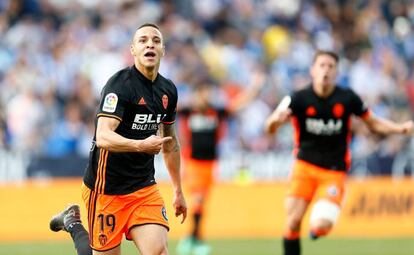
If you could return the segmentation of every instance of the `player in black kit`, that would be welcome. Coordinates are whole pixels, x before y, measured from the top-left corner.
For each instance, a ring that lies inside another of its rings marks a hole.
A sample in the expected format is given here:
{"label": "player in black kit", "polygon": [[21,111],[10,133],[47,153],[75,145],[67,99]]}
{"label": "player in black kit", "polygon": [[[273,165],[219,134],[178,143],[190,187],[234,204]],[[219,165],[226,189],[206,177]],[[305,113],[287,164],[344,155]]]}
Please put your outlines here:
{"label": "player in black kit", "polygon": [[177,91],[173,82],[163,77],[158,72],[161,57],[165,54],[162,34],[156,25],[147,23],[139,27],[134,35],[131,47],[131,53],[134,58],[134,65],[121,70],[111,77],[103,89],[96,119],[96,130],[91,150],[89,161],[84,177],[83,196],[88,212],[89,239],[84,236],[88,234],[80,222],[79,207],[74,204],[52,219],[51,224],[52,231],[65,230],[69,232],[74,240],[79,255],[91,254],[84,243],[89,242],[94,254],[102,254],[117,255],[121,253],[120,246],[124,234],[128,240],[133,240],[141,254],[168,254],[167,241],[168,222],[163,200],[158,190],[154,177],[154,154],[158,154],[162,148],[165,162],[173,183],[175,216],[183,215],[182,222],[186,219],[187,208],[182,191],[180,175],[180,148],[174,127],[177,102]]}
{"label": "player in black kit", "polygon": [[211,187],[214,182],[213,171],[217,163],[218,156],[218,146],[220,139],[225,133],[228,120],[231,116],[245,107],[256,97],[264,84],[265,76],[262,71],[255,71],[252,80],[252,85],[244,89],[228,102],[226,106],[219,107],[211,103],[214,91],[210,82],[202,82],[193,86],[192,100],[190,104],[179,108],[178,112],[180,117],[180,139],[183,146],[182,152],[184,160],[184,183],[188,191],[188,195],[191,200],[190,214],[193,221],[189,236],[178,243],[177,250],[177,255],[188,255],[192,254],[207,255],[211,253],[211,249],[203,240],[200,229],[204,214],[204,209]]}
{"label": "player in black kit", "polygon": [[351,158],[349,148],[349,143],[351,139],[351,116],[355,115],[361,118],[371,131],[385,135],[396,133],[401,134],[413,134],[413,121],[408,121],[401,124],[375,116],[352,90],[335,86],[338,57],[335,53],[327,51],[320,51],[316,53],[310,73],[312,78],[312,84],[306,88],[284,98],[279,105],[267,120],[265,128],[267,132],[274,133],[284,123],[291,119],[295,130],[295,150],[297,159],[294,165],[288,194],[285,202],[287,217],[287,221],[283,244],[285,255],[300,255],[300,231],[302,220],[312,199],[316,199],[310,217],[311,231],[310,235],[313,240],[328,234],[338,217],[344,194],[344,182]]}

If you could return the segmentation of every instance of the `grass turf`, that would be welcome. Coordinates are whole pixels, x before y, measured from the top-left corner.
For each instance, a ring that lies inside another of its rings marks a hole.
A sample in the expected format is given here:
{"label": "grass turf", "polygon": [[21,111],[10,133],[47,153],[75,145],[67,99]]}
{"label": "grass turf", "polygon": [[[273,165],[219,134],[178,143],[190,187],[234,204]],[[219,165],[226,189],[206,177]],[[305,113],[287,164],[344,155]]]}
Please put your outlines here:
{"label": "grass turf", "polygon": [[[414,239],[328,239],[314,241],[304,240],[302,244],[302,254],[305,255],[352,255],[410,255],[414,254]],[[213,250],[212,255],[271,255],[282,254],[280,240],[261,239],[245,240],[236,239],[238,240],[209,240],[208,242],[212,247]],[[72,242],[46,243],[48,242],[36,243],[0,243],[0,255],[67,255],[76,255]],[[122,254],[138,254],[134,245],[130,242],[125,242],[122,246]],[[171,241],[169,245],[170,255],[174,255],[176,242]]]}

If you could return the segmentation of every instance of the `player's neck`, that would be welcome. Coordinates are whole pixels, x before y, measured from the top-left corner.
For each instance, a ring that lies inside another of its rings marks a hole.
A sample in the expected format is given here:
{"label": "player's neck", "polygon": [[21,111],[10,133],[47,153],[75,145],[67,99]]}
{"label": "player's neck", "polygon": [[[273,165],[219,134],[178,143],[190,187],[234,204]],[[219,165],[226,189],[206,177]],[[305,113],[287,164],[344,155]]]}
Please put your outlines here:
{"label": "player's neck", "polygon": [[158,72],[159,67],[158,65],[153,67],[147,68],[149,67],[145,67],[136,63],[135,62],[135,67],[148,79],[152,81],[154,81],[156,79]]}
{"label": "player's neck", "polygon": [[333,92],[335,88],[335,85],[333,84],[327,87],[325,87],[322,85],[318,85],[314,84],[313,87],[313,89],[316,95],[321,98],[326,98],[330,96]]}

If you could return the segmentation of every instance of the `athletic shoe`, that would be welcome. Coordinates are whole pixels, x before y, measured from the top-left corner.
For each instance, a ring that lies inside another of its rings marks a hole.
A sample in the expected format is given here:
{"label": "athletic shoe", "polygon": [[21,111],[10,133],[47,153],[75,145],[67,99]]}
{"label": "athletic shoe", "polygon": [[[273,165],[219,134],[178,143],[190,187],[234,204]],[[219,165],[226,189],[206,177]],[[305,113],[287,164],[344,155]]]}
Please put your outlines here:
{"label": "athletic shoe", "polygon": [[210,255],[211,253],[211,247],[207,244],[203,242],[196,242],[196,243],[192,250],[192,255]]}
{"label": "athletic shoe", "polygon": [[51,221],[50,222],[50,229],[55,232],[62,231],[60,230],[68,231],[68,228],[74,225],[75,224],[79,224],[81,223],[80,216],[80,210],[79,206],[75,204],[76,205],[70,205],[64,210],[58,214],[52,217]]}
{"label": "athletic shoe", "polygon": [[176,247],[176,251],[177,255],[191,255],[192,253],[193,246],[195,245],[195,240],[193,237],[189,237],[179,241]]}

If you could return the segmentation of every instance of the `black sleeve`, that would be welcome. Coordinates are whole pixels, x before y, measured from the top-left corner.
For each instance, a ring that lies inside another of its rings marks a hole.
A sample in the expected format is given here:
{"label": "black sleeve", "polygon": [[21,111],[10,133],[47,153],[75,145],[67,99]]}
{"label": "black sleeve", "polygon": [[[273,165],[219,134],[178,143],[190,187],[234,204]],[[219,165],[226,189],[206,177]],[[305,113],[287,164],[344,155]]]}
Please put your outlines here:
{"label": "black sleeve", "polygon": [[353,114],[360,117],[366,114],[369,110],[367,106],[362,100],[354,91],[350,90],[351,96],[351,110]]}
{"label": "black sleeve", "polygon": [[99,107],[97,114],[98,117],[103,116],[112,117],[117,119],[121,121],[123,117],[124,112],[126,105],[130,100],[130,96],[131,94],[126,80],[122,78],[120,74],[117,74],[112,77],[109,80],[102,90],[100,102]]}
{"label": "black sleeve", "polygon": [[165,124],[172,124],[174,123],[176,119],[177,107],[178,95],[176,87],[174,83],[170,80],[169,81],[172,85],[170,94],[171,92],[170,98],[168,98],[168,104],[167,111],[167,115],[163,118],[162,123]]}
{"label": "black sleeve", "polygon": [[298,113],[299,108],[299,104],[300,100],[298,99],[298,95],[297,93],[293,93],[291,94],[290,95],[291,101],[288,107],[289,108],[292,110],[292,115],[297,115]]}

